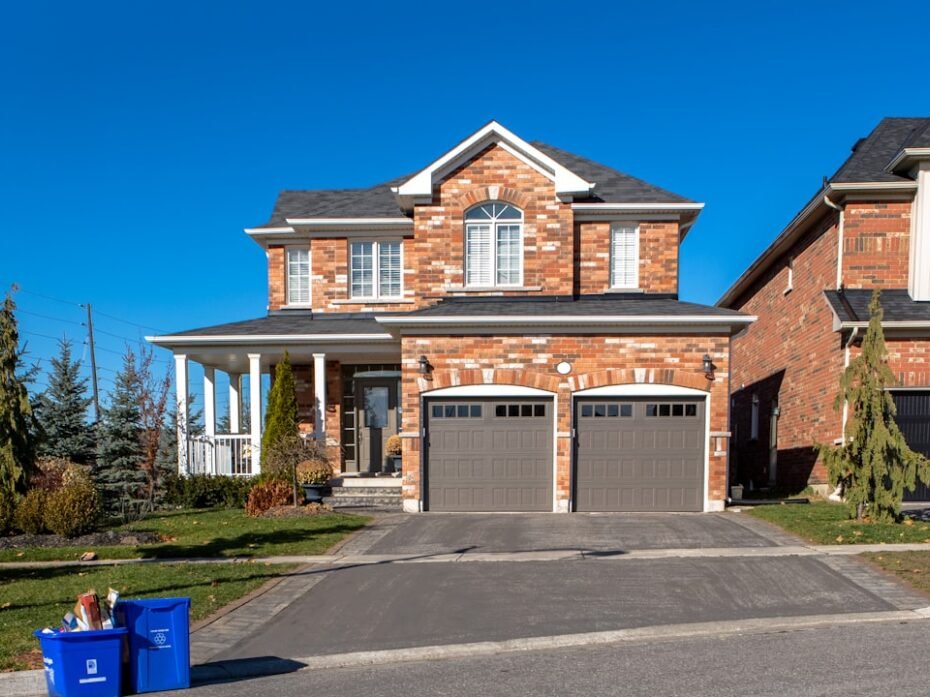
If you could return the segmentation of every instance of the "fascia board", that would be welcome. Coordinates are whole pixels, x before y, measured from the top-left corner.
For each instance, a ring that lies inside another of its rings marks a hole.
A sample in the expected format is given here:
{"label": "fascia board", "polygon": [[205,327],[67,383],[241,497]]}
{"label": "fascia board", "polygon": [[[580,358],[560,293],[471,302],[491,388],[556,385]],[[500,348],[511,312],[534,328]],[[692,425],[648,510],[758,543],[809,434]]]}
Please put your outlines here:
{"label": "fascia board", "polygon": [[392,342],[397,340],[389,334],[306,334],[300,335],[292,334],[290,335],[179,335],[145,336],[146,341],[159,346],[184,346],[246,344],[252,345],[265,343],[276,344],[305,343],[333,343],[359,341]]}

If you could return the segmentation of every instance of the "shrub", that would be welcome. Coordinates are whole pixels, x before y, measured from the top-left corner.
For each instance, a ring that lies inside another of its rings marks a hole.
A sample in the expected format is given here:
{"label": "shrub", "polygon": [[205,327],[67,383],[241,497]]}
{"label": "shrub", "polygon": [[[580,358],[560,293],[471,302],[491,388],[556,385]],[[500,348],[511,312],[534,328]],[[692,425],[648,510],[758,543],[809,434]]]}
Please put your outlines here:
{"label": "shrub", "polygon": [[0,535],[5,535],[11,533],[14,519],[16,497],[12,488],[5,487],[0,481]]}
{"label": "shrub", "polygon": [[402,455],[402,442],[401,437],[395,434],[388,438],[385,444],[385,454],[389,456],[398,456]]}
{"label": "shrub", "polygon": [[254,482],[252,478],[246,477],[195,475],[183,477],[173,474],[167,478],[165,504],[170,506],[196,509],[222,507],[227,508],[241,508],[245,505],[251,488]]}
{"label": "shrub", "polygon": [[45,525],[44,518],[48,494],[46,490],[39,488],[32,488],[18,502],[15,509],[14,524],[16,529],[24,533],[35,535],[45,532]]}
{"label": "shrub", "polygon": [[297,482],[300,484],[307,484],[318,485],[327,483],[332,476],[333,470],[328,461],[316,460],[306,460],[297,464],[296,469]]}
{"label": "shrub", "polygon": [[45,527],[54,533],[64,537],[75,537],[93,531],[98,523],[101,511],[101,503],[99,493],[89,480],[71,472],[72,477],[65,477],[65,484],[48,496],[45,508]]}
{"label": "shrub", "polygon": [[255,517],[259,516],[271,508],[277,506],[284,506],[292,503],[293,491],[291,484],[282,480],[271,479],[254,484],[249,493],[245,511],[248,516]]}
{"label": "shrub", "polygon": [[29,484],[34,487],[49,492],[56,490],[62,485],[65,474],[69,467],[77,467],[77,465],[65,458],[52,456],[38,458],[37,463],[38,471]]}
{"label": "shrub", "polygon": [[263,459],[261,479],[266,480],[271,479],[283,481],[290,483],[294,481],[295,472],[298,465],[307,461],[313,461],[331,469],[326,449],[315,440],[293,436],[280,439],[270,446]]}

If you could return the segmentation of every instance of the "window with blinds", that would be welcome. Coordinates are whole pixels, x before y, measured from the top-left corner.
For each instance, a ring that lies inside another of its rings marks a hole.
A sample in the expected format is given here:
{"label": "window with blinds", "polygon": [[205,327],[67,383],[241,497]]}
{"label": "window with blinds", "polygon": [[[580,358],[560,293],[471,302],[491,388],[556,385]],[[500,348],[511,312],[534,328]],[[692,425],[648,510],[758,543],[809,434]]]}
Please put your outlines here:
{"label": "window with blinds", "polygon": [[472,287],[521,286],[523,282],[523,267],[522,212],[510,204],[494,202],[471,208],[465,215],[465,284]]}
{"label": "window with blinds", "polygon": [[638,270],[639,262],[639,231],[638,226],[631,224],[615,224],[611,226],[610,284],[612,288],[629,289],[639,288]]}
{"label": "window with blinds", "polygon": [[303,248],[288,248],[286,253],[287,279],[287,305],[302,305],[310,303],[310,268],[309,249]]}
{"label": "window with blinds", "polygon": [[350,243],[349,277],[350,297],[362,299],[375,299],[398,298],[402,296],[402,243],[398,241],[360,241]]}

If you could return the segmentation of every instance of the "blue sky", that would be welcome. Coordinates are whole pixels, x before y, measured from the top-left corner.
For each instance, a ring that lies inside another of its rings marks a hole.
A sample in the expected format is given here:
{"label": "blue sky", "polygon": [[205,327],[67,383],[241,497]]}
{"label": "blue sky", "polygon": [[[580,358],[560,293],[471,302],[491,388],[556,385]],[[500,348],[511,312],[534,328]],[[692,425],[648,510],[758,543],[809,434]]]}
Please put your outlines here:
{"label": "blue sky", "polygon": [[492,118],[529,140],[538,139],[586,156],[708,204],[681,250],[681,297],[712,304],[746,267],[883,115],[930,115],[927,49],[912,31],[930,22],[930,6],[922,3],[807,2],[789,3],[456,3],[160,2],[76,3],[32,1],[0,9],[0,226],[3,242],[0,282],[20,284],[21,327],[33,358],[48,358],[62,333],[83,342],[82,310],[73,303],[91,302],[97,308],[102,386],[107,390],[125,344],[155,330],[176,330],[263,315],[266,308],[264,253],[241,230],[266,220],[279,189],[367,186],[419,168]]}

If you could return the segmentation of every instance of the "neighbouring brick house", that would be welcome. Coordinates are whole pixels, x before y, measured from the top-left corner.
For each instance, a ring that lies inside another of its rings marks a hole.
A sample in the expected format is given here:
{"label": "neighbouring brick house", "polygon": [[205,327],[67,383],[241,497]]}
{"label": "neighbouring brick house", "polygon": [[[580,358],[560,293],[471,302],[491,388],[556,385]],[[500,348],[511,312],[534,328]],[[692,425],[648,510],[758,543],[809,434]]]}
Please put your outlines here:
{"label": "neighbouring brick house", "polygon": [[[826,490],[827,473],[813,446],[841,442],[848,411],[833,409],[841,374],[849,359],[855,357],[869,318],[867,309],[873,289],[881,288],[888,361],[898,380],[893,393],[898,411],[898,421],[911,446],[930,455],[930,118],[884,118],[868,137],[858,140],[847,160],[718,302],[718,306],[753,314],[759,319],[732,341],[731,471],[734,482],[799,489],[809,484]],[[921,486],[909,498],[927,498],[928,491]]]}
{"label": "neighbouring brick house", "polygon": [[[731,335],[753,320],[740,312],[678,301],[678,246],[704,206],[587,159],[538,143],[529,144],[493,121],[414,175],[365,189],[281,192],[269,223],[246,231],[268,254],[269,314],[261,318],[150,338],[175,353],[182,432],[189,360],[204,365],[206,437],[179,453],[181,472],[255,473],[261,432],[261,374],[271,371],[286,349],[297,373],[303,429],[328,445],[341,472],[335,485],[395,488],[406,511],[720,510],[724,505],[727,471],[729,342]],[[214,402],[216,370],[230,373],[231,433],[216,434]],[[390,476],[384,443],[394,433],[402,437],[402,476]],[[251,431],[240,434],[241,376],[248,376]]]}

